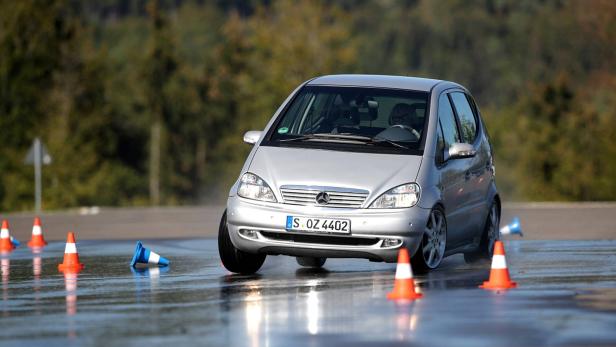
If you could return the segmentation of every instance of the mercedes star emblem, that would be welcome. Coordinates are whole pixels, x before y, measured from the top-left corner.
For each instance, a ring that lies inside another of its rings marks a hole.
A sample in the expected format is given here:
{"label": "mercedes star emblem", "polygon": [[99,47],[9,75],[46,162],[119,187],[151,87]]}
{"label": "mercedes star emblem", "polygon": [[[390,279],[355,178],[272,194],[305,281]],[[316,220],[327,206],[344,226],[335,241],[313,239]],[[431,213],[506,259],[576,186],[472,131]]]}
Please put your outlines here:
{"label": "mercedes star emblem", "polygon": [[317,204],[321,205],[325,205],[329,203],[330,199],[330,197],[328,193],[324,192],[319,192],[321,193],[318,193],[315,199],[316,199]]}

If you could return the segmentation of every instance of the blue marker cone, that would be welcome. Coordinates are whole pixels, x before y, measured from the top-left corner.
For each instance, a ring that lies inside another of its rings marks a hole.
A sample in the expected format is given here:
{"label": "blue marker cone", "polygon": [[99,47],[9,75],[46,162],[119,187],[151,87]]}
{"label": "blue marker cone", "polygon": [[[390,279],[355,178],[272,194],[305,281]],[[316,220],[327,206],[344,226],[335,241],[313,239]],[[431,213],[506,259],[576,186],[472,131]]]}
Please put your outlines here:
{"label": "blue marker cone", "polygon": [[505,226],[500,229],[500,233],[503,235],[515,235],[515,234],[519,235],[523,237],[523,233],[520,225],[520,221],[518,217],[514,217],[513,221],[509,224]]}
{"label": "blue marker cone", "polygon": [[16,239],[12,236],[10,236],[10,240],[14,247],[15,248],[19,246],[20,245],[20,241]]}
{"label": "blue marker cone", "polygon": [[144,247],[140,241],[137,241],[135,252],[130,264],[134,268],[138,263],[158,265],[159,266],[167,266],[171,263],[169,260],[150,250]]}

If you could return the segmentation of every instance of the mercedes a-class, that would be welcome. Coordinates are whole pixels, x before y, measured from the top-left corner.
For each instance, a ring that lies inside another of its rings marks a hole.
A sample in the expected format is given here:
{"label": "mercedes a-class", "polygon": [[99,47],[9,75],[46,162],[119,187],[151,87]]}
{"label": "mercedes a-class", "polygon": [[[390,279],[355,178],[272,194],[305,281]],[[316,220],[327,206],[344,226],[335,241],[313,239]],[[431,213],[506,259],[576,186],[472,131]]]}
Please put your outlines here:
{"label": "mercedes a-class", "polygon": [[222,262],[228,270],[238,273],[253,273],[259,270],[267,255],[295,256],[301,266],[322,267],[327,258],[363,258],[375,261],[395,262],[399,249],[404,246],[411,252],[413,268],[420,271],[435,269],[447,255],[463,252],[467,259],[490,257],[495,240],[499,238],[500,198],[495,184],[493,154],[486,129],[475,101],[467,89],[453,82],[411,77],[364,75],[334,75],[314,78],[300,85],[282,104],[263,131],[248,131],[243,140],[253,145],[237,180],[230,190],[226,209],[220,223],[218,243]]}

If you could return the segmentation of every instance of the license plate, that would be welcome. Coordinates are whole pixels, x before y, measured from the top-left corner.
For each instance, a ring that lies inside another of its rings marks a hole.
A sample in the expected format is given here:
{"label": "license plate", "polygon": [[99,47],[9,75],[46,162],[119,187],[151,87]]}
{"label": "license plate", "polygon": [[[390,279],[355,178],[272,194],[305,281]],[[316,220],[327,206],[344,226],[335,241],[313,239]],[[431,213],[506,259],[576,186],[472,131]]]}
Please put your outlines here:
{"label": "license plate", "polygon": [[317,218],[313,217],[305,217],[287,216],[286,225],[286,229],[292,231],[301,231],[321,233],[340,233],[349,234],[351,231],[351,224],[350,220],[344,219]]}

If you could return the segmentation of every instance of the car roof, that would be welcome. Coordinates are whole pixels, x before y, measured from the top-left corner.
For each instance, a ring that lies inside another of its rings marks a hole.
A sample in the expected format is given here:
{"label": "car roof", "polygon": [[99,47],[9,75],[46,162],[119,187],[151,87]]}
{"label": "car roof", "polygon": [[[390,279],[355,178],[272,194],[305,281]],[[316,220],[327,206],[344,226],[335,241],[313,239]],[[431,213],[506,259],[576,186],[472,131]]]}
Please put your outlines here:
{"label": "car roof", "polygon": [[317,77],[309,81],[307,85],[347,86],[368,87],[405,89],[429,92],[433,87],[443,81],[442,80],[414,77],[383,75],[342,74],[338,75],[329,75]]}

